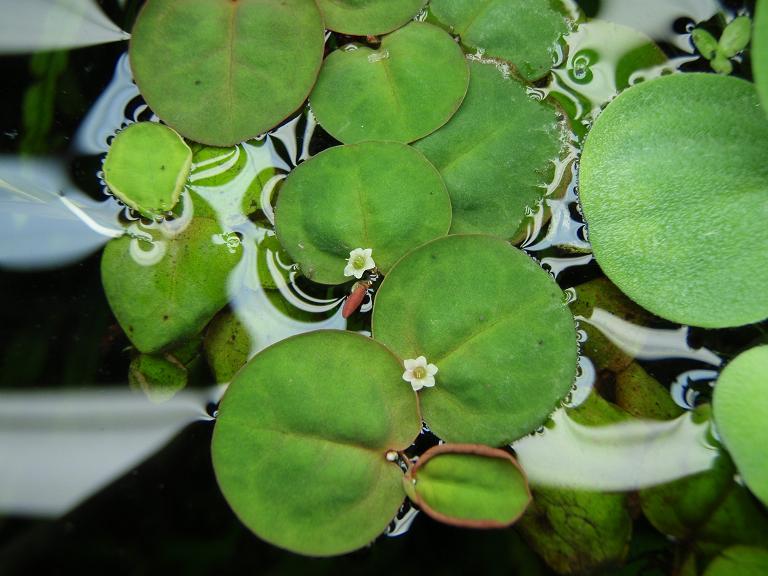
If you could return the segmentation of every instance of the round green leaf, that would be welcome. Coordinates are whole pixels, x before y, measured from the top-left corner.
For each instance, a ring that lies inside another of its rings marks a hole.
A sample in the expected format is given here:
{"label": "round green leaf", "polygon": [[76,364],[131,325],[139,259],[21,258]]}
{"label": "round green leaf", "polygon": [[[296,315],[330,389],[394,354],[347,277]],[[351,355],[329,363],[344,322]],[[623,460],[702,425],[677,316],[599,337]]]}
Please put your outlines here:
{"label": "round green leaf", "polygon": [[107,299],[117,319],[129,338],[139,351],[146,353],[156,352],[200,332],[210,320],[228,301],[227,280],[231,271],[240,259],[241,248],[228,245],[221,237],[222,231],[214,220],[206,218],[193,218],[181,232],[165,235],[165,228],[151,229],[152,241],[124,236],[106,244],[101,263],[102,282]]}
{"label": "round green leaf", "polygon": [[449,442],[468,442],[499,446],[510,442],[532,431],[541,424],[570,390],[574,380],[577,360],[576,328],[563,293],[550,276],[529,257],[499,238],[480,235],[455,235],[436,240],[418,248],[403,258],[384,280],[376,296],[372,324],[373,336],[405,360],[424,356],[438,368],[435,387],[421,392],[422,413],[427,423],[438,436]]}
{"label": "round green leaf", "polygon": [[758,548],[743,546],[734,546],[725,550],[710,563],[704,573],[704,576],[765,576],[768,572],[768,550],[762,548]]}
{"label": "round green leaf", "polygon": [[153,111],[187,138],[213,146],[229,146],[258,135],[272,128],[302,105],[315,81],[323,56],[324,32],[321,14],[313,0],[150,0],[144,5],[133,28],[130,49],[130,59],[135,79],[143,96]]}
{"label": "round green leaf", "polygon": [[103,164],[104,179],[111,192],[131,208],[150,218],[163,215],[173,209],[177,202],[189,176],[192,158],[191,150],[175,131],[161,124],[152,122],[139,122],[130,125],[117,134],[113,141]]}
{"label": "round green leaf", "polygon": [[768,346],[761,346],[749,350],[741,354],[728,364],[721,374],[715,386],[713,401],[713,409],[715,421],[722,440],[732,457],[747,486],[762,502],[768,505],[768,460],[765,456],[764,448],[768,443],[768,428],[765,423],[768,419]]}
{"label": "round green leaf", "polygon": [[479,445],[443,444],[433,447],[421,456],[404,480],[408,494],[421,509],[434,518],[445,523],[460,526],[478,528],[504,527],[512,524],[522,515],[532,498],[525,474],[514,458],[504,451]]}
{"label": "round green leaf", "polygon": [[764,224],[768,205],[768,163],[764,162],[768,143],[768,123],[760,107],[753,85],[740,79],[706,74],[678,74],[644,82],[625,91],[601,113],[587,138],[581,160],[580,197],[595,257],[605,273],[625,294],[656,315],[679,323],[705,327],[739,326],[768,317],[768,267],[754,265],[754,255],[768,253],[768,227]]}
{"label": "round green leaf", "polygon": [[379,535],[404,501],[403,474],[397,463],[387,460],[387,452],[407,448],[419,432],[421,423],[414,394],[400,379],[402,370],[399,360],[380,344],[359,334],[339,331],[315,331],[290,338],[261,351],[240,372],[230,386],[220,406],[212,444],[213,463],[217,479],[226,499],[240,519],[261,538],[294,552],[318,556],[341,554],[362,547]]}
{"label": "round green leaf", "polygon": [[275,212],[277,236],[284,248],[309,279],[326,284],[340,284],[354,278],[343,274],[351,251],[358,248],[373,250],[372,257],[379,270],[386,274],[394,263],[408,251],[425,242],[446,234],[451,224],[451,203],[440,175],[424,156],[409,146],[395,142],[365,142],[360,144],[334,147],[326,150],[296,168],[289,176],[281,189]]}
{"label": "round green leaf", "polygon": [[410,142],[425,136],[440,127],[456,112],[466,93],[469,80],[469,70],[461,49],[444,30],[429,24],[413,22],[385,37],[377,51],[363,46],[349,45],[336,50],[326,59],[314,90],[310,98],[312,109],[323,128],[339,141],[349,143],[378,139]]}
{"label": "round green leaf", "polygon": [[443,127],[414,145],[438,168],[446,183],[453,208],[452,233],[491,233],[507,238],[515,235],[528,207],[533,207],[546,191],[547,184],[554,171],[553,163],[560,155],[563,133],[559,127],[555,108],[529,97],[524,85],[499,69],[496,64],[470,61],[470,86],[464,102],[454,117]]}
{"label": "round green leaf", "polygon": [[482,49],[487,56],[499,57],[513,63],[523,77],[530,81],[540,78],[546,74],[553,65],[558,41],[568,30],[564,14],[554,9],[551,0],[488,0],[481,2],[474,0],[431,0],[430,8],[435,17],[460,36],[463,43],[473,48]]}
{"label": "round green leaf", "polygon": [[763,105],[764,112],[768,115],[768,0],[758,0],[756,7],[751,55],[753,76]]}
{"label": "round green leaf", "polygon": [[318,4],[323,14],[326,27],[331,30],[345,34],[361,36],[383,34],[391,31],[403,25],[416,15],[425,4],[427,0],[318,0]]}

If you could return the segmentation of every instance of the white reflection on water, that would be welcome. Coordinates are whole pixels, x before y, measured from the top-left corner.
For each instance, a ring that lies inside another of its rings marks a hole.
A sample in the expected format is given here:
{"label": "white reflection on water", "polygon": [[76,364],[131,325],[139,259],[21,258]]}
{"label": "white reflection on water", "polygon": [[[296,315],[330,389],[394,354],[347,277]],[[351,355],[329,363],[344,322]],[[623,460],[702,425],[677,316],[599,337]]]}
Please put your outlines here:
{"label": "white reflection on water", "polygon": [[696,21],[702,21],[710,18],[722,9],[717,0],[608,0],[602,2],[596,17],[605,20],[629,26],[644,33],[651,38],[658,40],[665,40],[684,50],[691,50],[687,34],[682,35],[675,33],[671,25],[679,18],[690,18]]}
{"label": "white reflection on water", "polygon": [[73,143],[74,150],[81,154],[92,155],[106,153],[109,148],[108,139],[116,133],[124,123],[139,121],[139,115],[148,109],[146,104],[141,104],[135,109],[130,117],[126,119],[126,114],[129,103],[139,96],[139,90],[133,81],[127,51],[118,58],[113,77],[108,85],[91,108],[76,132]]}
{"label": "white reflection on water", "polygon": [[532,485],[563,487],[600,491],[629,491],[664,483],[709,469],[719,451],[707,439],[709,422],[695,423],[693,413],[689,412],[672,421],[630,421],[595,427],[578,424],[569,417],[565,409],[560,409],[551,417],[555,425],[538,434],[522,438],[512,445]]}
{"label": "white reflection on water", "polygon": [[590,317],[576,316],[578,321],[587,323],[595,327],[615,345],[629,356],[642,360],[657,360],[671,358],[682,358],[700,361],[715,366],[720,366],[722,362],[721,358],[706,348],[693,349],[686,343],[690,328],[686,326],[675,329],[658,329],[641,326],[631,323],[600,308],[595,307]]}
{"label": "white reflection on water", "polygon": [[127,40],[131,36],[114,24],[102,11],[94,0],[0,0],[0,54],[9,54],[73,48]]}
{"label": "white reflection on water", "polygon": [[167,402],[155,405],[141,393],[125,388],[80,390],[0,392],[0,460],[3,464],[3,471],[0,475],[0,514],[51,517],[63,514],[159,450],[183,427],[194,421],[209,418],[205,411],[207,403],[218,400],[223,392],[219,387],[200,390],[183,390]]}
{"label": "white reflection on water", "polygon": [[124,231],[117,221],[120,207],[114,200],[96,201],[87,196],[73,185],[62,160],[43,158],[28,158],[17,156],[2,156],[0,160],[0,267],[24,270],[57,267],[72,263],[97,250],[111,238],[122,235]]}

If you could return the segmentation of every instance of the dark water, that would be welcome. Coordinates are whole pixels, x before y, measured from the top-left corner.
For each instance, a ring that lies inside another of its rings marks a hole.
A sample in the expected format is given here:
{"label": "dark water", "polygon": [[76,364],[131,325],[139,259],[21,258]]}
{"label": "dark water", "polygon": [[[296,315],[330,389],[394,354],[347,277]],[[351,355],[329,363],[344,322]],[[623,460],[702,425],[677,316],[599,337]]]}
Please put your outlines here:
{"label": "dark water", "polygon": [[[9,203],[0,204],[6,228],[0,283],[2,306],[0,369],[0,454],[4,481],[0,484],[0,574],[44,573],[181,574],[275,573],[320,574],[332,573],[547,574],[548,570],[513,530],[479,532],[450,528],[419,514],[405,536],[379,539],[373,546],[341,558],[318,560],[302,558],[260,542],[236,520],[220,493],[212,473],[209,450],[216,401],[221,391],[204,367],[190,387],[171,402],[155,406],[126,385],[130,345],[108,307],[99,278],[99,249],[105,230],[127,220],[115,203],[106,200],[98,174],[110,135],[125,121],[153,118],[123,73],[125,44],[120,42],[65,52],[0,58],[5,83],[0,90],[0,154],[6,162],[23,157],[34,164],[32,171],[49,170],[53,189],[66,180],[81,192],[74,208],[51,195],[45,207],[55,211],[45,231],[12,235]],[[766,338],[767,323],[733,330],[692,330],[654,320],[646,326],[602,325],[597,329],[616,330],[632,343],[650,334],[653,345],[637,348],[639,363],[667,387],[676,403],[686,410],[707,399],[721,363]],[[592,258],[577,202],[577,167],[578,125],[589,125],[589,105],[573,117],[572,153],[559,164],[545,201],[528,217],[520,245],[549,269],[565,290],[602,275]],[[321,327],[346,327],[337,310],[344,291],[322,289],[296,277],[290,265],[282,265],[276,252],[263,247],[272,280],[280,285],[279,308],[257,286],[233,296],[231,308],[260,322],[257,349],[295,333]],[[238,151],[248,156],[247,179],[269,168],[273,186],[298,163],[334,142],[303,112],[260,141]],[[689,54],[686,34],[692,21],[709,20],[708,1],[682,3],[694,10],[647,29],[673,61],[666,69],[707,70],[707,63]],[[676,561],[669,541],[638,516],[625,574],[667,574]],[[229,206],[214,206],[242,236],[262,242],[271,235],[269,185],[265,186],[257,216],[247,219]],[[98,2],[114,22],[127,31],[141,2]],[[577,404],[599,382],[586,357],[572,403]],[[585,102],[598,108],[613,88],[594,83]],[[191,185],[202,196],[214,197],[205,185],[206,167],[196,168]],[[66,236],[76,225],[82,245],[69,248],[53,231],[56,224]],[[85,226],[77,206],[108,207],[107,211],[86,209],[96,220]],[[533,96],[544,97],[559,89],[557,85],[532,88]],[[98,107],[99,96],[111,88],[113,106]],[[749,78],[749,61],[736,63],[735,73]],[[588,16],[599,12],[600,2],[584,1]],[[754,3],[727,3],[725,9],[751,9]],[[366,330],[365,316],[347,328]],[[55,164],[46,168],[36,162],[45,158]],[[558,85],[567,98],[568,85]]]}

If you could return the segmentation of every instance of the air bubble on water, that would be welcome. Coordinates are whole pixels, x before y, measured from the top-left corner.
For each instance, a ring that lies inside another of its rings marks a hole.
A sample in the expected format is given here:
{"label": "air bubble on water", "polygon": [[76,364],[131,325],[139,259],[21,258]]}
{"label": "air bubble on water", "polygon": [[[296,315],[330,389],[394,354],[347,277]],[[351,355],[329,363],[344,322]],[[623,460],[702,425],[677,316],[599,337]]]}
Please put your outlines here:
{"label": "air bubble on water", "polygon": [[375,63],[389,58],[390,55],[388,50],[385,49],[368,55],[367,59],[369,63]]}

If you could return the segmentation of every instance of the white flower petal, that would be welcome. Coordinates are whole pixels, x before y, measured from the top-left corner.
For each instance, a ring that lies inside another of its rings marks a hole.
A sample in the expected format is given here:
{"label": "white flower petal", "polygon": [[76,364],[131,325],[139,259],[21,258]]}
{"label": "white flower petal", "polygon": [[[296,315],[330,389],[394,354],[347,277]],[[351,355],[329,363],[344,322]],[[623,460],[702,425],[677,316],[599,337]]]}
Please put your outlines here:
{"label": "white flower petal", "polygon": [[406,382],[411,382],[415,380],[412,370],[406,370],[402,375],[403,380],[408,381]]}
{"label": "white flower petal", "polygon": [[434,376],[438,371],[438,369],[436,365],[432,364],[428,364],[426,367],[427,374],[430,376]]}
{"label": "white flower petal", "polygon": [[371,258],[372,254],[372,249],[368,248],[369,249],[364,249],[361,251],[363,256],[367,259]]}
{"label": "white flower petal", "polygon": [[421,380],[415,379],[411,382],[411,384],[412,388],[415,392],[420,390],[424,385]]}
{"label": "white flower petal", "polygon": [[344,269],[344,276],[354,276],[356,272],[354,268],[351,264],[347,264]]}
{"label": "white flower petal", "polygon": [[420,356],[415,359],[415,361],[417,365],[418,366],[426,368],[427,364],[427,360],[426,360],[425,356]]}
{"label": "white flower petal", "polygon": [[405,369],[411,371],[417,367],[418,366],[418,362],[414,359],[407,359],[405,360],[404,361],[404,365]]}
{"label": "white flower petal", "polygon": [[422,378],[419,380],[422,387],[434,387],[435,385],[435,380],[433,376],[429,375]]}

